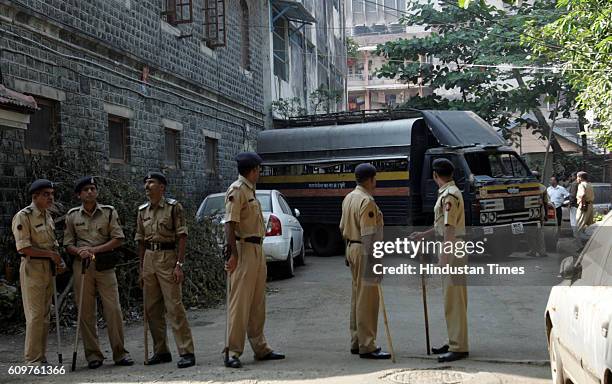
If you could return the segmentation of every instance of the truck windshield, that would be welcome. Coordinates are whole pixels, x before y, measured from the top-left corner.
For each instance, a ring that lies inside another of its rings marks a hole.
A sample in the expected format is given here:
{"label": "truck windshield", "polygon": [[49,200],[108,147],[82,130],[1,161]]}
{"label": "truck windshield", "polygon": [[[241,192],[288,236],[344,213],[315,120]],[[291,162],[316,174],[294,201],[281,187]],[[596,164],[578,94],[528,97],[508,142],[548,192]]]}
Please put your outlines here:
{"label": "truck windshield", "polygon": [[529,171],[516,154],[499,152],[495,153],[479,152],[473,153],[466,153],[465,158],[472,173],[476,176],[487,176],[495,178],[507,178],[526,177],[530,175]]}

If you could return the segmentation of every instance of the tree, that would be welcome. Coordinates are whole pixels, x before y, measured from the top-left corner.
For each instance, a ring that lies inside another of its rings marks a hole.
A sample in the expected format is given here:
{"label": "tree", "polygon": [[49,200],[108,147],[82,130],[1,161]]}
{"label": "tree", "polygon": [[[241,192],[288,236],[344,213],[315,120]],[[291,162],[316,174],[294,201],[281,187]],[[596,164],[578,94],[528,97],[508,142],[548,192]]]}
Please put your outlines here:
{"label": "tree", "polygon": [[[534,4],[520,7],[507,6],[503,9],[488,5],[483,1],[472,2],[464,9],[454,0],[441,0],[437,7],[431,0],[427,3],[410,2],[402,22],[407,25],[422,25],[432,33],[422,38],[401,39],[379,45],[376,52],[389,60],[377,72],[378,77],[396,78],[404,82],[431,87],[437,91],[450,91],[443,95],[437,92],[429,96],[412,98],[407,103],[410,107],[437,109],[453,109],[472,110],[493,125],[504,128],[527,113],[533,114],[538,123],[534,129],[544,137],[551,137],[551,146],[554,153],[563,152],[554,135],[550,135],[551,128],[546,118],[552,119],[557,114],[569,115],[574,103],[572,91],[561,75],[550,70],[536,70],[531,67],[545,64],[534,60],[531,52],[521,44],[521,36],[527,24],[544,26],[559,17],[559,11],[546,0],[535,0]],[[540,110],[543,94],[550,99],[560,98],[559,109],[546,116]]]}
{"label": "tree", "polygon": [[564,73],[578,93],[576,98],[580,108],[593,113],[595,133],[599,143],[612,150],[612,2],[608,0],[559,0],[557,6],[559,11],[556,19],[543,26],[531,23],[523,37],[524,41],[536,52],[550,61],[561,60]]}

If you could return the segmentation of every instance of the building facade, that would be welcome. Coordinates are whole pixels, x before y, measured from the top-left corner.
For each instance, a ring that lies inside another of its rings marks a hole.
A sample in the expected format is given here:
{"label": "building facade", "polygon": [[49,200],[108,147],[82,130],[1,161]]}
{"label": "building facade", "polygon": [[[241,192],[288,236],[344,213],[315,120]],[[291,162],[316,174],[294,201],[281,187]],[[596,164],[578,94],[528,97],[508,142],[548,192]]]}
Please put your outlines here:
{"label": "building facade", "polygon": [[26,165],[34,156],[47,157],[59,146],[68,157],[77,158],[85,152],[97,160],[100,172],[138,184],[142,184],[142,175],[149,170],[163,170],[181,198],[197,201],[208,193],[222,191],[236,175],[234,157],[239,151],[254,149],[257,132],[264,128],[265,112],[263,72],[268,60],[264,42],[269,35],[268,30],[257,27],[268,19],[268,0],[253,0],[0,0],[0,66],[2,83],[9,89],[35,98],[38,107],[26,129],[0,125],[0,194],[3,198],[0,214],[0,227],[5,226],[16,210],[9,202],[11,193],[25,190],[33,175],[28,174]]}

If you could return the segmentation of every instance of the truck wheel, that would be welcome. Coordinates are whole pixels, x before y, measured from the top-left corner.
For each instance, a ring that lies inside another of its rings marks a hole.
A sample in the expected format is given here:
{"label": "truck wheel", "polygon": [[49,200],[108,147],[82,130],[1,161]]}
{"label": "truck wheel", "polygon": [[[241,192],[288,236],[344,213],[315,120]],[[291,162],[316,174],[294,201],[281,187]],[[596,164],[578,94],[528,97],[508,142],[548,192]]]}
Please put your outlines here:
{"label": "truck wheel", "polygon": [[335,254],[339,246],[340,240],[337,229],[336,231],[332,226],[318,225],[312,228],[310,236],[310,242],[314,252],[320,256],[331,256]]}

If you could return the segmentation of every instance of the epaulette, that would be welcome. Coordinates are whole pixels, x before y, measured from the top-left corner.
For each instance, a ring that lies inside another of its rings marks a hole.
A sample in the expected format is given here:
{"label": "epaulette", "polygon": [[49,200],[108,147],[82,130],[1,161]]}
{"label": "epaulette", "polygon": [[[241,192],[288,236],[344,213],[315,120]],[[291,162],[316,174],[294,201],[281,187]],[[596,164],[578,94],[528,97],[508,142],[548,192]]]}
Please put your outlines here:
{"label": "epaulette", "polygon": [[67,215],[69,215],[74,212],[79,210],[81,208],[79,207],[74,207],[70,209],[67,213]]}
{"label": "epaulette", "polygon": [[147,202],[143,204],[138,207],[139,210],[143,210],[147,208],[148,207],[150,203],[148,202]]}
{"label": "epaulette", "polygon": [[33,211],[31,207],[29,206],[24,208],[19,212],[23,212],[27,214],[31,214]]}
{"label": "epaulette", "polygon": [[102,208],[104,208],[113,210],[115,209],[112,205],[100,204],[98,205]]}
{"label": "epaulette", "polygon": [[166,202],[170,205],[175,205],[179,202],[177,200],[170,198],[166,198]]}

